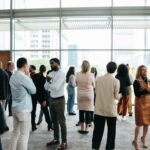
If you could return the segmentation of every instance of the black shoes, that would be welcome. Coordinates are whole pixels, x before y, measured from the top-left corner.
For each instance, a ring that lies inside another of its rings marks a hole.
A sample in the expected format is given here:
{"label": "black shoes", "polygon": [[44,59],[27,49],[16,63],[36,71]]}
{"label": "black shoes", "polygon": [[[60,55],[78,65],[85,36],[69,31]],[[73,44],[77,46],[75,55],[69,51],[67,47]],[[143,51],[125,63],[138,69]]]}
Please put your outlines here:
{"label": "black shoes", "polygon": [[129,116],[132,117],[133,113],[131,112],[130,111]]}
{"label": "black shoes", "polygon": [[38,120],[37,125],[39,125],[43,122],[41,121],[39,121]]}
{"label": "black shoes", "polygon": [[74,112],[70,112],[69,115],[76,115],[76,113]]}
{"label": "black shoes", "polygon": [[38,130],[37,129],[35,125],[33,128],[32,126],[32,131]]}
{"label": "black shoes", "polygon": [[76,126],[80,126],[80,124],[79,120],[77,124],[76,122]]}
{"label": "black shoes", "polygon": [[81,134],[85,134],[89,133],[89,131],[79,130],[77,131]]}
{"label": "black shoes", "polygon": [[48,125],[47,129],[48,127],[48,131],[49,131],[51,130],[49,129],[54,130],[53,126],[52,125]]}
{"label": "black shoes", "polygon": [[57,140],[53,139],[53,140],[47,143],[46,146],[57,145],[60,143],[59,140]]}

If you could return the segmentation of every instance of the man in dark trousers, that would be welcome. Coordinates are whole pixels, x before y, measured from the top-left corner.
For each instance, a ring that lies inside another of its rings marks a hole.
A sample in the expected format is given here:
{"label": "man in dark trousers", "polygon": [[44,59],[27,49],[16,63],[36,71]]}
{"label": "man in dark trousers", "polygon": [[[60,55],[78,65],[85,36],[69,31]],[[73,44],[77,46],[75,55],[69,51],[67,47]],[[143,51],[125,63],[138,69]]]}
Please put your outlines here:
{"label": "man in dark trousers", "polygon": [[49,73],[47,77],[47,80],[44,86],[46,90],[50,91],[50,98],[49,102],[51,114],[52,120],[54,127],[54,139],[48,143],[47,142],[47,146],[56,145],[60,143],[60,139],[59,128],[60,125],[61,131],[61,143],[58,147],[58,150],[63,150],[67,148],[67,136],[66,121],[64,113],[65,111],[65,104],[64,89],[65,85],[66,77],[65,73],[61,70],[60,66],[60,62],[59,59],[55,58],[52,58],[50,61],[50,65],[52,70],[53,71]]}
{"label": "man in dark trousers", "polygon": [[[5,115],[5,107],[4,109],[5,105],[5,104],[8,92],[9,80],[8,74],[2,69],[2,63],[0,60],[0,102],[2,105],[4,113]],[[0,150],[2,150],[1,139],[0,137]],[[9,130],[9,129],[10,128],[6,127],[6,131]]]}
{"label": "man in dark trousers", "polygon": [[[7,109],[7,105],[8,105],[9,111],[9,116],[12,116],[12,97],[10,87],[10,86],[9,84],[8,91],[8,95],[6,99],[5,110]],[[5,70],[7,73],[9,77],[9,81],[11,76],[12,76],[14,69],[14,63],[10,61],[7,63],[7,69]]]}
{"label": "man in dark trousers", "polygon": [[8,74],[2,69],[2,62],[0,62],[0,100],[2,103],[3,108],[4,108],[6,100],[8,94],[9,80]]}
{"label": "man in dark trousers", "polygon": [[41,107],[42,110],[45,116],[45,119],[48,125],[48,131],[52,128],[52,124],[49,113],[46,100],[46,90],[44,89],[44,85],[46,81],[46,76],[45,78],[44,74],[46,71],[46,67],[43,65],[41,65],[39,69],[39,73],[35,74],[32,78],[37,90],[35,95],[33,95],[34,97],[34,103],[33,107],[34,109],[32,111],[32,129],[33,131],[35,127],[36,128],[35,124],[35,120],[36,114],[35,116],[36,110],[37,100],[40,103]]}
{"label": "man in dark trousers", "polygon": [[116,126],[117,110],[115,102],[115,99],[119,99],[119,86],[120,88],[119,80],[115,78],[114,78],[113,74],[114,74],[117,67],[116,63],[114,62],[109,62],[106,67],[107,69],[107,73],[104,75],[97,78],[96,83],[96,96],[94,116],[94,129],[92,143],[92,149],[95,150],[99,150],[101,142],[103,135],[105,124],[105,122],[107,122],[108,130],[107,139],[106,150],[114,150],[115,148],[115,144]]}

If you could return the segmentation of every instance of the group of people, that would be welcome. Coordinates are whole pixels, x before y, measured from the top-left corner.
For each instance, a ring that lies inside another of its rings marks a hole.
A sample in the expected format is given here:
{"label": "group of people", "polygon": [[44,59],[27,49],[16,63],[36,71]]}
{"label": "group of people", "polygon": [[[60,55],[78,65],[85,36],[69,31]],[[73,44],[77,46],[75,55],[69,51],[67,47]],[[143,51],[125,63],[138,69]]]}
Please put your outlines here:
{"label": "group of people", "polygon": [[[111,150],[115,149],[116,123],[118,114],[121,120],[125,120],[128,111],[130,116],[132,116],[131,84],[133,86],[135,97],[135,121],[136,125],[135,132],[135,136],[132,144],[136,150],[140,150],[140,147],[138,143],[139,130],[143,125],[143,134],[141,138],[144,149],[148,147],[146,143],[146,137],[148,129],[148,125],[150,124],[150,82],[147,76],[147,69],[144,65],[138,66],[136,77],[134,81],[129,73],[129,65],[121,64],[117,67],[116,62],[109,62],[106,67],[107,73],[104,75],[97,77],[97,71],[95,67],[92,67],[90,72],[90,63],[85,60],[82,63],[80,72],[76,73],[75,71],[75,67],[70,67],[66,75],[61,68],[59,59],[55,58],[49,59],[51,70],[48,71],[45,77],[46,67],[42,64],[39,69],[39,73],[35,73],[36,67],[30,64],[30,69],[26,58],[19,58],[17,61],[17,70],[13,74],[14,64],[11,62],[8,63],[6,72],[3,70],[1,64],[0,71],[0,104],[4,110],[9,103],[9,116],[13,116],[13,130],[10,141],[9,150],[27,150],[31,126],[32,124],[32,131],[36,131],[36,111],[37,103],[39,103],[41,107],[40,118],[37,124],[40,124],[42,115],[44,114],[48,130],[54,130],[54,138],[46,144],[47,146],[58,145],[58,150],[62,150],[67,149],[67,130],[65,114],[65,99],[64,92],[66,82],[67,84],[67,91],[68,95],[67,106],[67,111],[69,115],[77,115],[74,109],[75,93],[75,89],[77,86],[77,105],[79,112],[79,120],[78,124],[80,127],[79,134],[88,134],[88,128],[93,120],[94,124],[94,128],[92,140],[92,150],[98,150],[100,147],[105,125],[107,121],[108,129],[106,150]],[[61,133],[61,137],[60,139],[59,127]],[[116,77],[114,75],[117,69]],[[6,131],[10,129],[7,126]],[[115,103],[117,99],[119,103]],[[0,149],[2,149],[1,145]]]}

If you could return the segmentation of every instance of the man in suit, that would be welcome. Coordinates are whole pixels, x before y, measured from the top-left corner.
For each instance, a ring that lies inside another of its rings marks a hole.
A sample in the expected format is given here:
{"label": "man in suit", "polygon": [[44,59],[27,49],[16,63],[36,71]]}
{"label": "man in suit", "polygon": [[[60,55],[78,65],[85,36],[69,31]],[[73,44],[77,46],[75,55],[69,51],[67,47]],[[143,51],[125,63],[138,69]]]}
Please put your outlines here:
{"label": "man in suit", "polygon": [[[10,86],[9,84],[8,91],[8,95],[6,99],[5,110],[7,109],[7,105],[8,105],[9,111],[9,116],[12,116],[12,97],[10,87]],[[9,77],[9,81],[11,76],[12,76],[14,69],[14,63],[10,61],[7,63],[7,69],[5,70],[7,73]]]}

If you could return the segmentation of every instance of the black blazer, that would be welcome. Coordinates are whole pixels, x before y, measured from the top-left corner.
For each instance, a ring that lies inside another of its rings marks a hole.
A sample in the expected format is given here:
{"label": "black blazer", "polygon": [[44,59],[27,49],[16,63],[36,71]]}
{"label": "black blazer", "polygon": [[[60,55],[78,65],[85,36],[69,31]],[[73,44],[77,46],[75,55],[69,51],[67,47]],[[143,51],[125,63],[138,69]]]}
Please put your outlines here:
{"label": "black blazer", "polygon": [[44,85],[46,81],[46,77],[45,77],[40,73],[35,74],[32,78],[34,83],[36,87],[36,94],[34,95],[34,99],[38,101],[40,102],[38,103],[41,103],[46,100],[46,91],[44,87]]}
{"label": "black blazer", "polygon": [[130,86],[131,85],[130,80],[128,75],[124,77],[119,77],[121,76],[116,75],[116,77],[120,82],[120,89],[119,93],[120,93],[124,96],[130,95],[129,94],[128,86]]}
{"label": "black blazer", "polygon": [[[9,79],[9,81],[12,75],[12,72],[6,69],[5,71],[7,72]],[[10,94],[11,94],[11,90],[10,85],[9,83],[8,92]]]}
{"label": "black blazer", "polygon": [[6,74],[6,70],[5,72],[4,70],[0,68],[0,100],[5,100],[7,97],[9,86],[9,78],[7,72]]}

